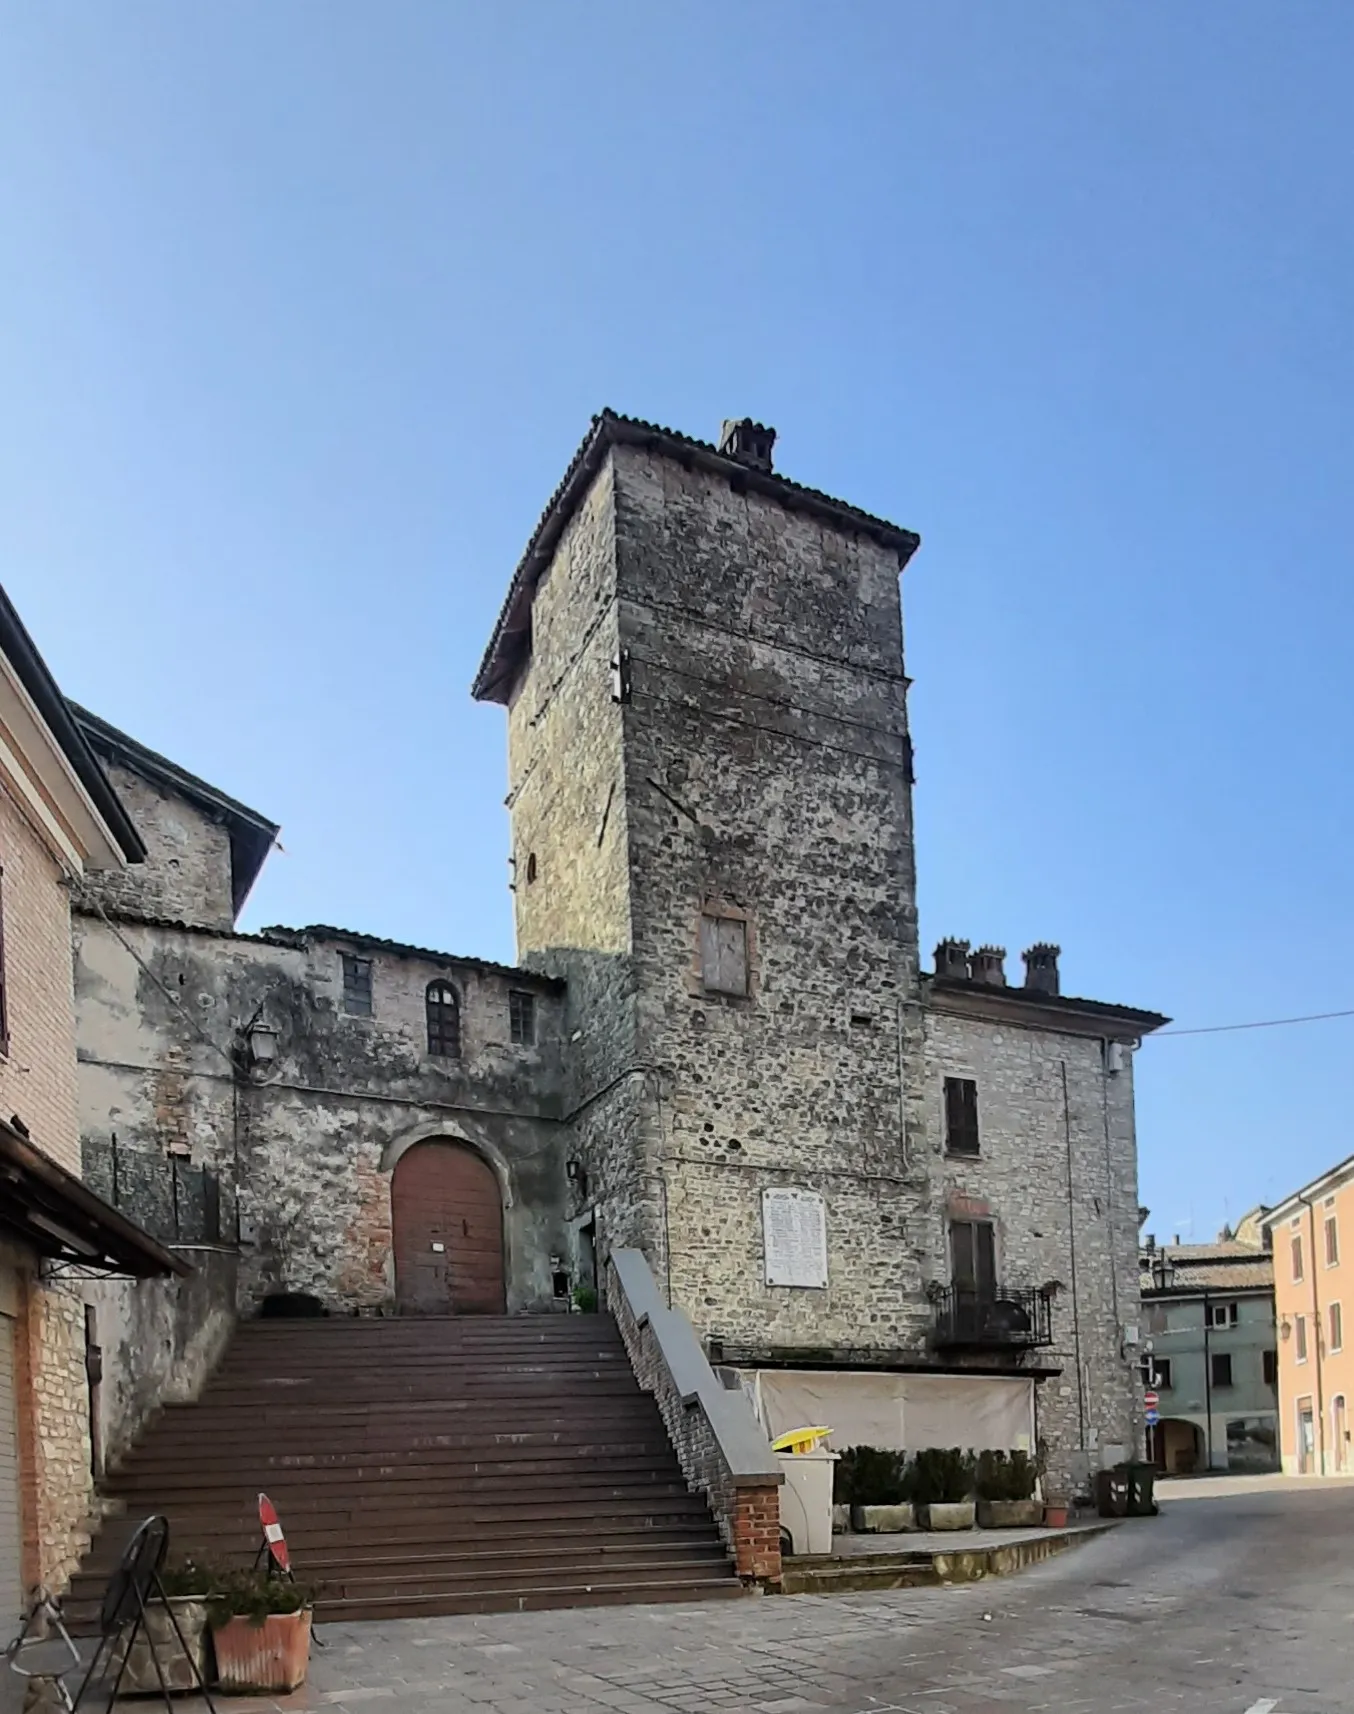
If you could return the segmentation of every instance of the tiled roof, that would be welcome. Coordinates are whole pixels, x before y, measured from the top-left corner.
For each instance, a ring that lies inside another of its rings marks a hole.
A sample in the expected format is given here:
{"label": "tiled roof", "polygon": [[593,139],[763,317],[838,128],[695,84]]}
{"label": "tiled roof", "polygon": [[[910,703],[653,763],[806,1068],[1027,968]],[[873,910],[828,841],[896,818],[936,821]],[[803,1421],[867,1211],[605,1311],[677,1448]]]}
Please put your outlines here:
{"label": "tiled roof", "polygon": [[504,683],[520,656],[529,628],[529,615],[535,587],[563,531],[609,449],[614,444],[652,446],[736,478],[750,488],[774,497],[793,509],[802,510],[856,530],[898,550],[905,563],[920,543],[917,534],[836,498],[773,472],[758,470],[719,450],[717,446],[659,425],[605,409],[597,415],[546,506],[515,572],[471,692],[478,700],[502,700]]}
{"label": "tiled roof", "polygon": [[1167,1016],[1139,1008],[1059,994],[1055,995],[1021,985],[992,984],[970,979],[923,973],[923,997],[962,996],[975,1004],[987,1003],[1006,1010],[1029,1007],[1053,1017],[1099,1019],[1107,1023],[1118,1022],[1136,1035],[1146,1034],[1170,1022]]}
{"label": "tiled roof", "polygon": [[[1218,1241],[1210,1244],[1162,1246],[1152,1254],[1158,1266],[1155,1273],[1146,1255],[1141,1260],[1142,1290],[1166,1290],[1271,1288],[1274,1280],[1273,1259],[1271,1253],[1234,1241]],[[1165,1276],[1162,1283],[1162,1263]]]}
{"label": "tiled roof", "polygon": [[338,941],[371,951],[474,970],[482,974],[502,976],[533,985],[547,991],[563,993],[567,985],[563,980],[526,968],[505,965],[475,957],[417,946],[329,925],[312,924],[299,928],[276,925],[263,929],[259,937],[277,944],[297,945],[314,940]]}

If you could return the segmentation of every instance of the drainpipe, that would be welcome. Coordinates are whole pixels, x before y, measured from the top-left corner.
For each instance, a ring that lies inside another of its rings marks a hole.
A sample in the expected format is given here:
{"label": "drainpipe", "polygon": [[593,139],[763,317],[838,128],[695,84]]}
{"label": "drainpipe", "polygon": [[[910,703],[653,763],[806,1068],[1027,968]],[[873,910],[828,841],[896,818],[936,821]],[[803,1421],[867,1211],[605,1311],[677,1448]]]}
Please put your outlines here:
{"label": "drainpipe", "polygon": [[1318,1287],[1318,1266],[1314,1203],[1299,1192],[1297,1199],[1307,1208],[1309,1215],[1310,1259],[1312,1286],[1313,1336],[1315,1357],[1317,1437],[1317,1473],[1324,1476],[1326,1472],[1325,1424],[1322,1350],[1324,1338]]}
{"label": "drainpipe", "polygon": [[1211,1346],[1210,1341],[1211,1323],[1209,1291],[1204,1287],[1203,1295],[1204,1354],[1206,1419],[1206,1470],[1212,1471],[1213,1432],[1212,1388],[1211,1377]]}

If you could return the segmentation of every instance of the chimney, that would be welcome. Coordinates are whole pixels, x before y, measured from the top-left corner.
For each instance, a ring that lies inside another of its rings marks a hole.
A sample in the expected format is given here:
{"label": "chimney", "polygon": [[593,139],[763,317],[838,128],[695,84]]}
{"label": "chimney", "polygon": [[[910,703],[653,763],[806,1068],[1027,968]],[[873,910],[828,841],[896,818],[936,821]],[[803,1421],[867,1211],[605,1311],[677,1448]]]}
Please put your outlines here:
{"label": "chimney", "polygon": [[723,420],[719,442],[719,451],[747,466],[768,473],[772,471],[772,454],[777,431],[747,418],[734,420]]}
{"label": "chimney", "polygon": [[1036,943],[1022,954],[1026,969],[1024,984],[1026,989],[1056,996],[1060,991],[1058,961],[1061,950],[1059,946],[1048,943]]}
{"label": "chimney", "polygon": [[941,978],[965,980],[969,978],[969,952],[970,942],[948,937],[937,944],[934,955],[935,975]]}
{"label": "chimney", "polygon": [[1004,948],[987,945],[978,948],[971,956],[970,967],[972,980],[994,986],[1006,986],[1004,959],[1006,955]]}

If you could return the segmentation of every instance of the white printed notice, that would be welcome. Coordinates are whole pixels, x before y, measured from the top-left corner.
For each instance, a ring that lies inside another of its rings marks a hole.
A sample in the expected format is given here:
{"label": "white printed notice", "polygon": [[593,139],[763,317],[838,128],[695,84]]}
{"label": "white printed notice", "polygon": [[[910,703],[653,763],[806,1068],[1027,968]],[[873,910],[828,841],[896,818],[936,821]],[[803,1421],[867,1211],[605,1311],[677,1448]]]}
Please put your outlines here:
{"label": "white printed notice", "polygon": [[766,1284],[776,1286],[822,1288],[827,1286],[827,1251],[825,1209],[822,1196],[809,1190],[791,1188],[763,1190],[763,1229]]}

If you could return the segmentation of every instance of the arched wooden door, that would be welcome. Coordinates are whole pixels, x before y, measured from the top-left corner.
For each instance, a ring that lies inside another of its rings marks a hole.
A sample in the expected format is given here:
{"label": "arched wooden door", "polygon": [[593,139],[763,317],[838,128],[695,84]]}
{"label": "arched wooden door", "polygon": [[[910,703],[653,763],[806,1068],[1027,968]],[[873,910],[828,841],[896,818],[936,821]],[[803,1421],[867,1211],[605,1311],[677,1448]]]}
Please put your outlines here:
{"label": "arched wooden door", "polygon": [[392,1220],[397,1306],[401,1314],[503,1314],[506,1306],[502,1208],[497,1178],[488,1163],[468,1145],[431,1139],[411,1146],[397,1161],[392,1181]]}

